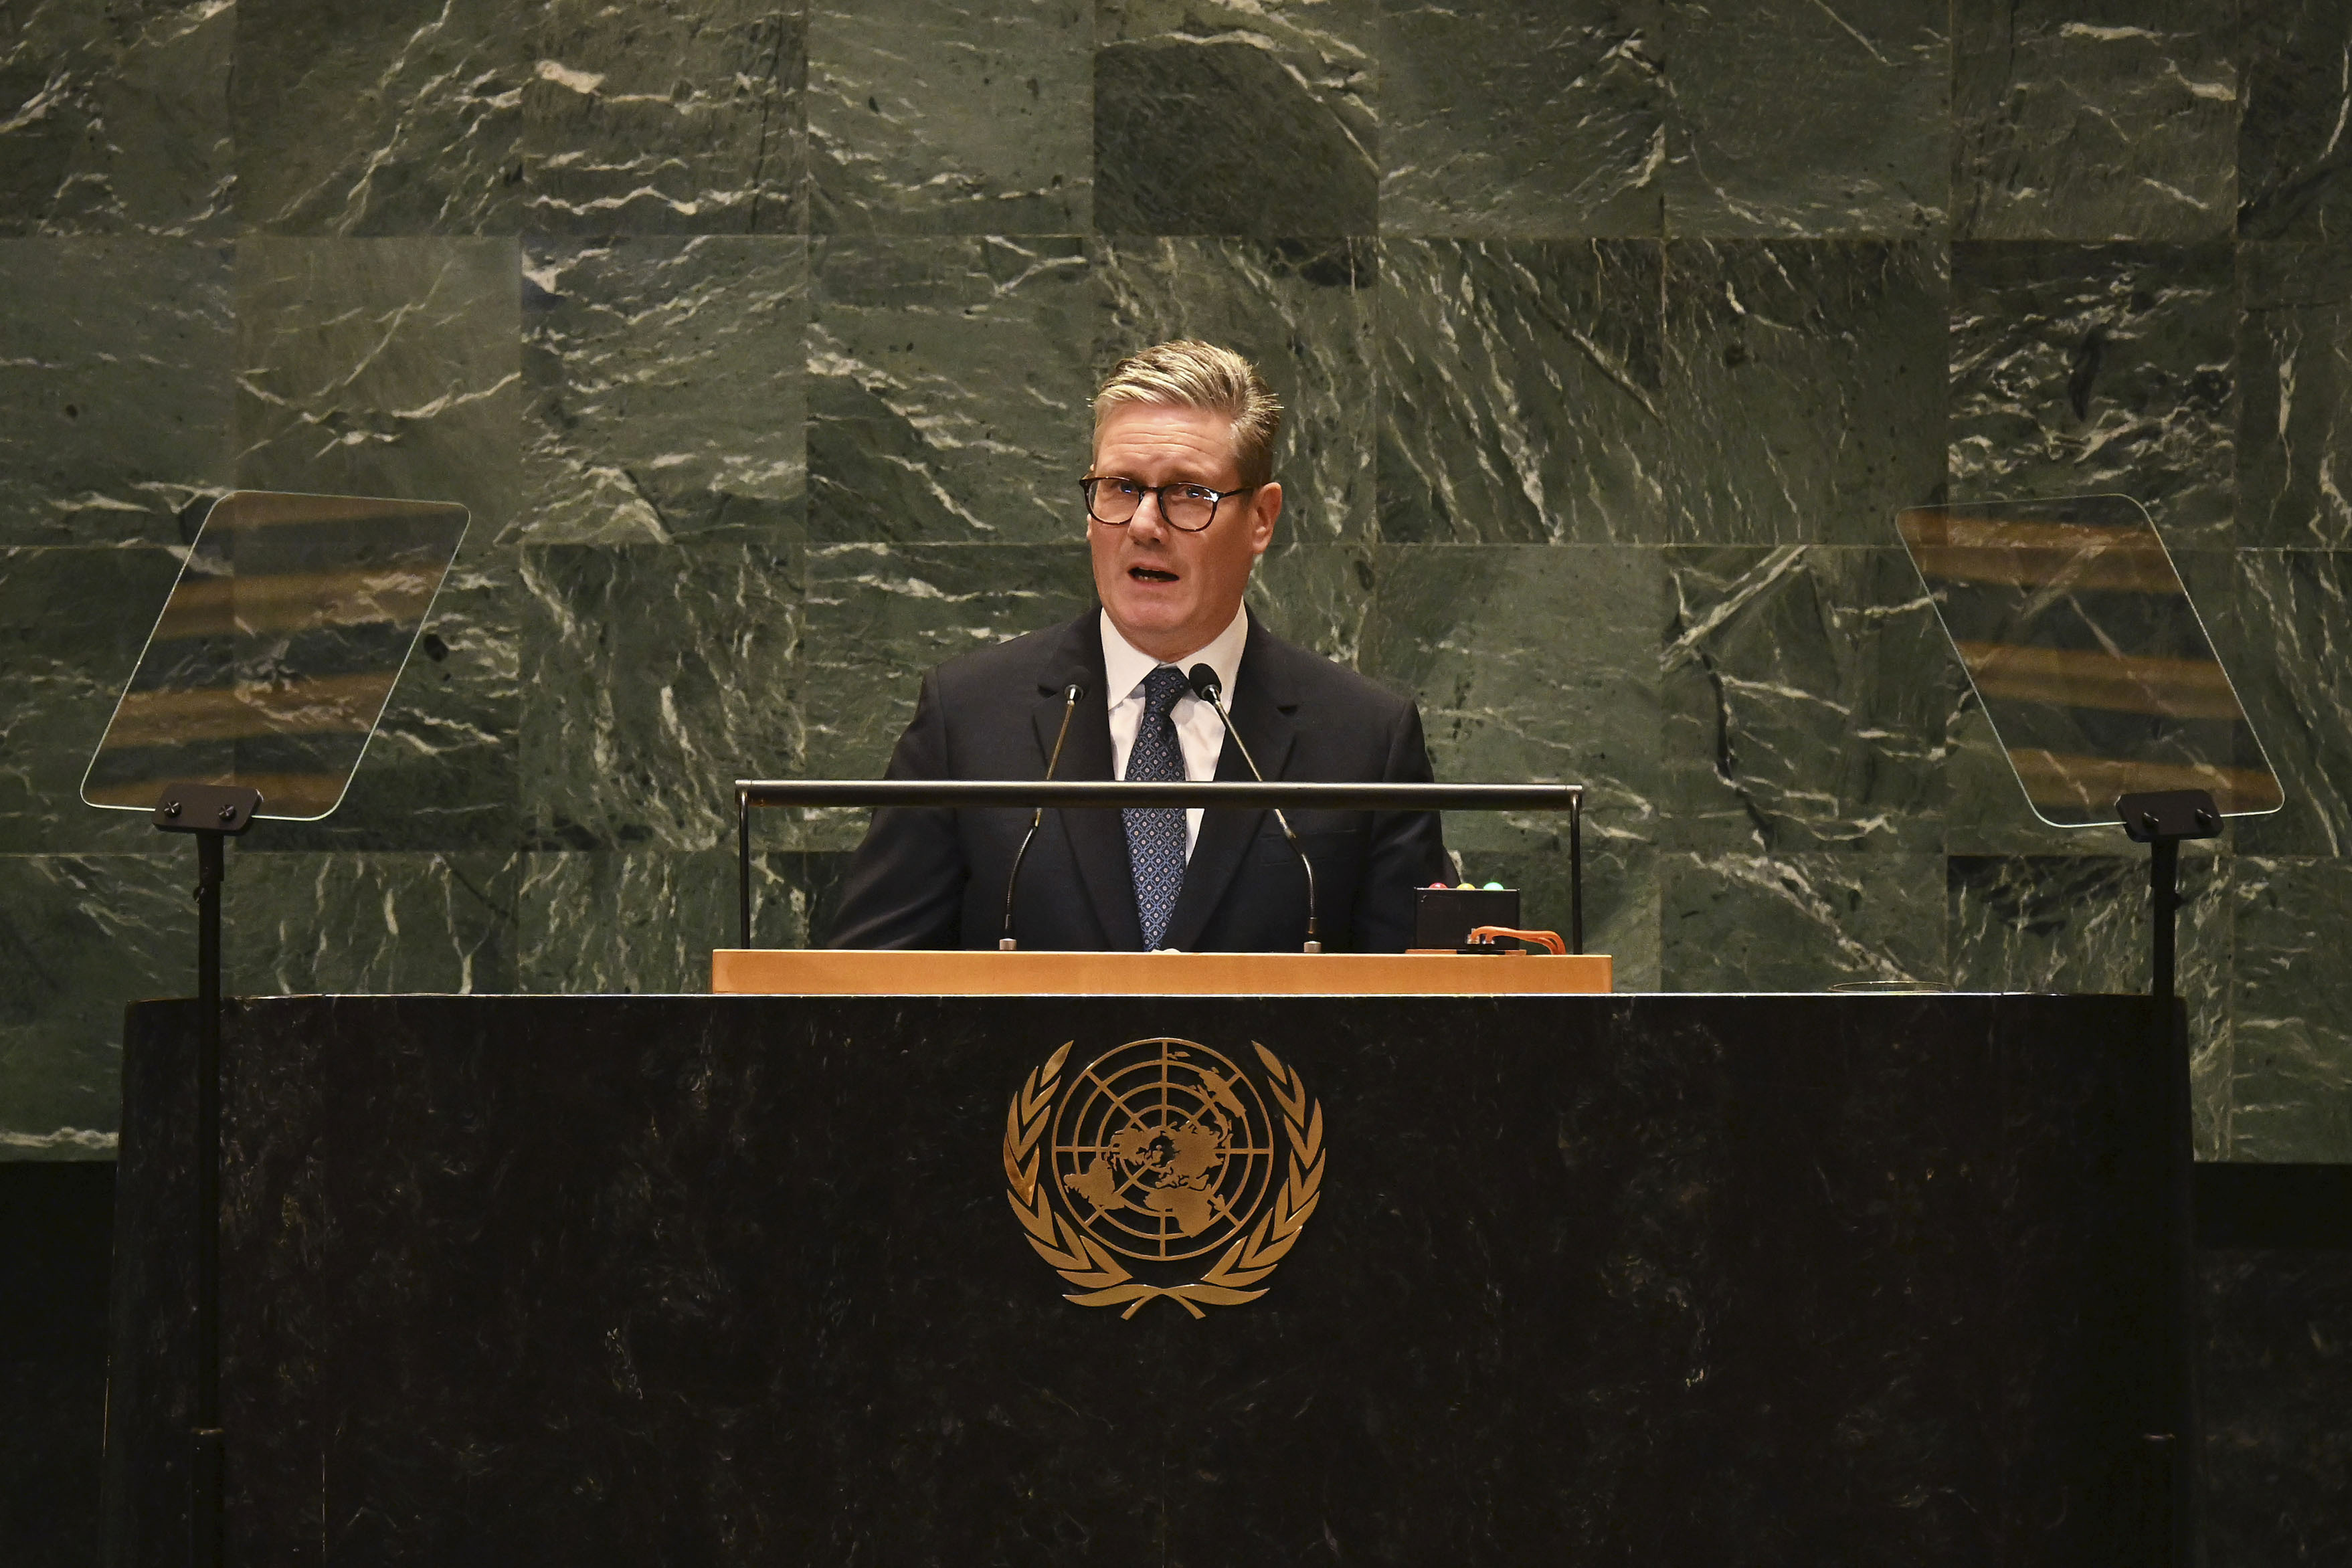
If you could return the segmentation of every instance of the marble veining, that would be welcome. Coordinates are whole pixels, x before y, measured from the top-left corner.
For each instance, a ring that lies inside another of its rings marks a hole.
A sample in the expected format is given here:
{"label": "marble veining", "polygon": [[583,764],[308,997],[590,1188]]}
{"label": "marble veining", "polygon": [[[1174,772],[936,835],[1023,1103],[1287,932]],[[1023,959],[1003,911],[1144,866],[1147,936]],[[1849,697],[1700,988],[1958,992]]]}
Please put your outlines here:
{"label": "marble veining", "polygon": [[529,603],[526,636],[546,663],[522,693],[519,766],[532,848],[580,850],[632,846],[698,851],[732,839],[731,779],[797,772],[804,747],[800,697],[803,566],[797,549],[748,549],[730,544],[614,548],[534,546],[525,552],[521,581]]}
{"label": "marble veining", "polygon": [[1662,246],[1647,241],[1384,241],[1381,267],[1380,529],[1384,541],[1480,543],[1657,541],[1665,530]]}
{"label": "marble veining", "polygon": [[2252,0],[2242,7],[2243,110],[2238,141],[2238,232],[2245,238],[2341,242],[2352,223],[2352,148],[2345,140],[2347,118],[2352,118],[2352,15],[2331,0]]}
{"label": "marble veining", "polygon": [[236,149],[236,205],[240,227],[286,235],[513,234],[519,218],[524,90],[533,70],[533,30],[508,0],[384,0],[355,10],[294,0],[236,0],[236,64],[230,75],[232,130]]}
{"label": "marble veining", "polygon": [[2352,390],[2352,258],[2334,246],[2250,243],[2240,247],[2241,323],[2238,346],[2239,383],[2237,531],[2241,542],[2258,548],[2352,549],[2352,414],[2346,397]]}
{"label": "marble veining", "polygon": [[1088,0],[1027,0],[989,7],[985,27],[973,28],[974,12],[952,0],[862,0],[857,4],[818,4],[810,8],[807,110],[814,224],[822,232],[1083,234],[1092,226],[1095,31]]}
{"label": "marble veining", "polygon": [[2198,240],[2229,236],[2234,230],[2239,193],[2235,133],[2242,89],[2229,29],[2201,0],[2168,0],[2123,5],[2087,0],[2026,0],[2013,5],[1957,7],[1953,56],[1954,233],[1969,239]]}
{"label": "marble veining", "polygon": [[1666,378],[1663,399],[1667,537],[1678,542],[1885,544],[1894,511],[1940,498],[1946,476],[1948,258],[1944,246],[1917,243],[1675,242],[1664,246]]}
{"label": "marble veining", "polygon": [[1819,990],[1842,982],[1940,984],[1947,964],[1940,856],[1895,853],[1864,856],[1819,852],[1772,854],[1677,851],[1661,855],[1662,988],[1670,990]]}
{"label": "marble veining", "polygon": [[619,6],[597,0],[545,0],[530,30],[536,55],[520,86],[522,224],[534,232],[563,234],[790,234],[804,225],[806,21],[803,5],[763,0],[666,0]]}
{"label": "marble veining", "polygon": [[1967,243],[1953,246],[1950,475],[1954,500],[2103,493],[2129,494],[2147,508],[2169,548],[2231,542],[2235,281],[2230,245],[2003,246]]}
{"label": "marble veining", "polygon": [[1603,0],[1529,0],[1468,5],[1436,0],[1385,0],[1381,8],[1381,228],[1386,234],[1503,237],[1663,234],[1664,201],[1660,177],[1667,158],[1664,71],[1657,8]]}
{"label": "marble veining", "polygon": [[237,23],[233,0],[166,0],[131,6],[93,7],[78,0],[32,0],[11,7],[6,39],[0,39],[0,235],[142,234],[168,237],[225,238],[232,230],[233,159],[227,81]]}
{"label": "marble veining", "polygon": [[236,306],[231,254],[226,247],[129,236],[0,239],[0,395],[9,415],[0,423],[0,542],[14,545],[181,544],[179,514],[205,493],[226,488],[233,474],[232,413]]}
{"label": "marble veining", "polygon": [[1662,173],[1667,232],[1678,235],[1916,236],[1944,232],[1948,202],[1951,52],[1948,7],[1935,0],[1756,0],[1736,6],[1661,0],[1667,160]]}
{"label": "marble veining", "polygon": [[1774,549],[1689,547],[1666,551],[1666,621],[1661,662],[1664,766],[1661,813],[1666,841],[1684,847],[1775,852],[1830,848],[1912,853],[1939,849],[1946,755],[1942,722],[1960,676],[1923,588],[1900,550],[1811,547]]}
{"label": "marble veining", "polygon": [[807,243],[796,235],[698,237],[528,241],[522,256],[523,375],[530,392],[522,465],[526,497],[510,532],[532,543],[633,544],[724,532],[776,538],[798,532],[805,506]]}
{"label": "marble veining", "polygon": [[831,239],[812,246],[813,301],[808,351],[810,538],[825,541],[1007,542],[1074,538],[1083,524],[1075,487],[1088,447],[1092,299],[1085,246],[1076,239],[986,238]]}
{"label": "marble veining", "polygon": [[1372,0],[1096,0],[1094,89],[1095,224],[1103,233],[1331,236],[1374,233],[1380,174]]}

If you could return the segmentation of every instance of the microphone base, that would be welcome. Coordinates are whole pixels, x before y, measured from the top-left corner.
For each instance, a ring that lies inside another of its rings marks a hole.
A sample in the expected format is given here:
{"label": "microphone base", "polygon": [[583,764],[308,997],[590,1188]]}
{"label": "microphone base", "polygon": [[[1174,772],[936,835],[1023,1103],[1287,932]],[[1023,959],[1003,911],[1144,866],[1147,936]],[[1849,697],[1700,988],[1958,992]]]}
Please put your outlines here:
{"label": "microphone base", "polygon": [[1302,952],[1308,954],[1319,954],[1323,952],[1323,947],[1319,941],[1308,940],[1303,946]]}
{"label": "microphone base", "polygon": [[1017,943],[1014,938],[1007,936],[1001,938],[997,948],[1001,951],[1017,951]]}

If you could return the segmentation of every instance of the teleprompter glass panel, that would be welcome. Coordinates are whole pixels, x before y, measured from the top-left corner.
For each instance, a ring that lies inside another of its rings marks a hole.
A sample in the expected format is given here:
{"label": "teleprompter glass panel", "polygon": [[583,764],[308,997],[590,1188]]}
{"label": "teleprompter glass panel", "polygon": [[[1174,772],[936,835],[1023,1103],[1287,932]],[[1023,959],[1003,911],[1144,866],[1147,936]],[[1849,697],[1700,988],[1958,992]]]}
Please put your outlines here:
{"label": "teleprompter glass panel", "polygon": [[258,817],[307,821],[327,816],[342,798],[463,537],[469,514],[457,504],[241,491],[220,498],[206,513],[175,584],[85,777],[81,795],[91,806],[152,811],[167,783],[195,782],[255,788],[263,797]]}
{"label": "teleprompter glass panel", "polygon": [[2117,797],[2126,792],[2208,789],[2223,815],[2255,815],[2280,810],[2284,793],[2165,548],[2143,507],[2126,496],[2093,496],[2037,502],[1991,502],[1906,509],[1896,517],[1899,529],[2035,815],[2055,827],[2114,826]]}

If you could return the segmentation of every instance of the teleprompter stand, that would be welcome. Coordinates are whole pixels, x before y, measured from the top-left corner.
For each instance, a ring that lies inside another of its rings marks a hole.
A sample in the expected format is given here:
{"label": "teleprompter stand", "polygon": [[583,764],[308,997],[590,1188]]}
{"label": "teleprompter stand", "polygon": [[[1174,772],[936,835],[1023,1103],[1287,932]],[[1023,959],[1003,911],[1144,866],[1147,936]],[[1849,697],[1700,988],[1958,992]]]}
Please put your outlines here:
{"label": "teleprompter stand", "polygon": [[[2152,1042],[2165,1065],[2170,1145],[2170,1206],[2173,1213],[2172,1309],[2179,1343],[2186,1346],[2194,1329],[2193,1194],[2194,1163],[2190,1054],[2175,994],[2179,846],[2184,840],[2215,838],[2221,832],[2221,815],[2210,793],[2199,789],[2124,794],[2116,808],[2130,840],[2149,845]],[[2164,1479],[2160,1494],[2169,1502],[2170,1517],[2161,1521],[2161,1536],[2172,1543],[2175,1562],[2189,1560],[2195,1458],[2184,1447],[2201,1428],[2192,1362],[2184,1355],[2170,1372],[2175,1384],[2168,1404],[2181,1414],[2179,1432],[2153,1434],[2148,1438]]]}
{"label": "teleprompter stand", "polygon": [[196,837],[199,1029],[194,1109],[195,1342],[188,1462],[188,1563],[215,1568],[223,1562],[224,1437],[220,1350],[222,1073],[221,898],[226,842],[260,819],[317,821],[336,810],[350,785],[467,529],[467,508],[447,503],[239,491],[211,504],[82,781],[83,801],[100,809],[150,811],[155,828]]}
{"label": "teleprompter stand", "polygon": [[226,839],[247,831],[263,802],[254,788],[177,782],[165,788],[152,817],[160,831],[192,834],[196,839],[198,878],[194,893],[198,913],[197,973],[199,1003],[194,1166],[198,1207],[196,1318],[197,1359],[190,1456],[191,1500],[189,1560],[194,1568],[213,1568],[221,1562],[222,1432],[219,1360],[221,954],[221,900]]}
{"label": "teleprompter stand", "polygon": [[1974,693],[2035,817],[2052,828],[2099,829],[2121,821],[2131,839],[2150,845],[2151,964],[2150,1044],[2161,1067],[2167,1145],[2168,1276],[2146,1287],[2162,1295],[2170,1348],[2148,1371],[2151,1399],[2138,1418],[2147,1457],[2144,1548],[2129,1549],[2134,1559],[2185,1565],[2193,1558],[2199,1426],[2191,1354],[2192,1135],[2189,1046],[2176,986],[2179,847],[2182,840],[2217,836],[2224,819],[2279,810],[2284,793],[2147,511],[2128,496],[1986,501],[1906,509],[1895,522]]}

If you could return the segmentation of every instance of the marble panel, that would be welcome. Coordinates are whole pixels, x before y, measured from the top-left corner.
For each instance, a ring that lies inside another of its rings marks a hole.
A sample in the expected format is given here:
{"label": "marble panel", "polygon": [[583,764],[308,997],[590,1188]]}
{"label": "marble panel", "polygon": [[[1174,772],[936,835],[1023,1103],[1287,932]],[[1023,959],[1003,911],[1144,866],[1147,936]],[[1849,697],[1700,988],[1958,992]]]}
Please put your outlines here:
{"label": "marble panel", "polygon": [[152,851],[161,841],[143,814],[91,809],[79,800],[80,781],[180,568],[163,549],[0,549],[0,853]]}
{"label": "marble panel", "polygon": [[231,80],[236,206],[241,227],[285,235],[514,234],[520,220],[522,99],[532,68],[535,5],[509,0],[376,0],[360,7],[322,0],[236,0],[236,66]]}
{"label": "marble panel", "polygon": [[1820,990],[1844,982],[1912,982],[1938,985],[1947,972],[1942,856],[1919,853],[1855,854],[1815,852],[1770,854],[1661,851],[1661,989],[1714,991]]}
{"label": "marble panel", "polygon": [[[811,548],[802,648],[805,771],[812,777],[878,778],[912,713],[921,674],[950,656],[1068,620],[1093,602],[1090,564],[1081,541],[1064,544],[973,546],[846,544]],[[821,850],[852,848],[863,832],[863,815],[768,830],[762,839],[780,846]]]}
{"label": "marble panel", "polygon": [[2253,547],[2352,548],[2352,254],[2334,246],[2243,244],[2237,251],[2242,309],[2238,354],[2240,394],[2237,459],[2237,539]]}
{"label": "marble panel", "polygon": [[1088,0],[1026,0],[990,7],[984,27],[957,0],[888,0],[884,4],[818,0],[808,15],[809,88],[807,105],[813,224],[819,232],[1085,233],[1092,226],[1094,28]]}
{"label": "marble panel", "polygon": [[511,240],[409,238],[354,242],[253,236],[239,245],[236,256],[236,481],[241,486],[455,501],[472,508],[468,558],[499,534],[511,515],[521,405],[518,252]]}
{"label": "marble panel", "polygon": [[775,540],[798,535],[805,517],[807,256],[799,236],[708,236],[528,241],[523,254],[523,371],[530,396],[523,455],[524,503],[509,533],[532,543],[657,543],[721,532]]}
{"label": "marble panel", "polygon": [[2352,1512],[2341,1504],[2352,1489],[2352,1252],[2340,1249],[2215,1250],[2200,1254],[2200,1396],[2203,1439],[2200,1523],[2204,1561],[2212,1568],[2255,1568],[2352,1561]]}
{"label": "marble panel", "polygon": [[1661,176],[1668,232],[1677,235],[1924,236],[1942,233],[1949,188],[1950,60],[1948,5],[1938,0],[1757,0],[1729,7],[1690,0],[1664,0],[1667,162]]}
{"label": "marble panel", "polygon": [[1371,240],[1276,241],[1172,238],[1098,240],[1088,252],[1102,302],[1095,344],[1095,370],[1106,375],[1122,357],[1154,343],[1189,336],[1223,344],[1250,358],[1283,404],[1284,418],[1274,465],[1285,490],[1283,537],[1306,543],[1369,539],[1373,528],[1374,327],[1377,255]]}
{"label": "marble panel", "polygon": [[2238,68],[2232,56],[2231,10],[2199,0],[2015,0],[2008,5],[1956,6],[1952,99],[1954,234],[1968,239],[2198,240],[2232,234],[2237,206]]}
{"label": "marble panel", "polygon": [[1383,242],[1381,264],[1379,514],[1381,538],[1391,543],[1660,542],[1665,536],[1664,499],[1670,449],[1664,389],[1662,246],[1643,240],[1482,242],[1391,240]]}
{"label": "marble panel", "polygon": [[700,851],[733,841],[732,779],[793,773],[802,756],[801,715],[796,694],[802,564],[798,549],[723,542],[673,546],[551,546],[528,549],[521,571],[530,612],[523,640],[536,677],[522,693],[520,774],[530,842],[535,848],[592,850],[633,846]]}
{"label": "marble panel", "polygon": [[194,848],[180,842],[162,851],[82,856],[0,854],[0,1158],[111,1158],[119,1118],[123,1007],[135,998],[194,990]]}
{"label": "marble panel", "polygon": [[2242,238],[2343,241],[2352,235],[2352,143],[2346,135],[2352,100],[2352,13],[2336,0],[2240,0],[2242,111],[2237,138],[2238,232]]}
{"label": "marble panel", "polygon": [[0,235],[137,233],[165,236],[225,236],[231,231],[232,151],[227,92],[236,11],[226,0],[143,0],[97,7],[80,0],[23,0],[8,11],[8,38],[0,41]]}
{"label": "marble panel", "polygon": [[2237,842],[2250,853],[2352,856],[2352,551],[2239,551],[2240,596],[2235,651],[2224,650],[2242,702],[2286,795],[2281,811],[2236,824]]}
{"label": "marble panel", "polygon": [[512,853],[322,852],[233,854],[226,875],[223,915],[224,986],[233,995],[420,992],[485,993],[516,989],[518,948],[516,915],[522,857]]}
{"label": "marble panel", "polygon": [[546,0],[537,28],[537,57],[520,87],[524,224],[540,232],[588,235],[793,233],[804,228],[806,23],[802,5],[763,0],[644,0],[615,5],[602,0]]}
{"label": "marble panel", "polygon": [[1359,668],[1377,586],[1373,547],[1358,545],[1302,545],[1295,542],[1270,549],[1257,563],[1246,596],[1246,604],[1277,635],[1349,667]]}
{"label": "marble panel", "polygon": [[1664,232],[1665,86],[1662,56],[1663,10],[1654,0],[1505,0],[1467,7],[1429,0],[1381,0],[1379,31],[1381,141],[1380,225],[1385,235],[1497,237],[1659,235]]}
{"label": "marble panel", "polygon": [[2231,1158],[2248,1161],[2352,1163],[2352,977],[2342,959],[2345,933],[2352,928],[2352,866],[2338,861],[2240,856],[2236,866],[2235,986],[2231,1095]]}
{"label": "marble panel", "polygon": [[808,354],[810,538],[823,541],[1018,542],[1078,538],[1085,518],[1076,486],[1089,452],[1095,297],[1082,240],[909,236],[825,239],[812,242],[812,319]]}
{"label": "marble panel", "polygon": [[1663,763],[1659,809],[1664,842],[1696,851],[1778,854],[1832,849],[1911,857],[1943,849],[1947,722],[1962,675],[1916,574],[1900,549],[1682,547],[1666,549],[1661,686]]}
{"label": "marble panel", "polygon": [[179,543],[178,513],[198,495],[227,489],[232,471],[232,258],[223,246],[130,236],[89,237],[0,240],[0,544]]}
{"label": "marble panel", "polygon": [[1944,247],[1921,242],[1672,242],[1665,246],[1667,524],[1673,538],[1687,542],[1882,544],[1891,539],[1894,511],[1939,498],[1945,480],[1948,272]]}
{"label": "marble panel", "polygon": [[[738,946],[738,862],[731,843],[723,850],[679,852],[651,849],[585,853],[534,853],[525,856],[519,905],[521,990],[571,994],[709,992],[712,948]],[[754,852],[754,940],[762,946],[812,946],[812,932],[820,936],[848,857],[845,852]]]}
{"label": "marble panel", "polygon": [[[1360,665],[1364,673],[1417,698],[1437,776],[1457,781],[1550,780],[1584,783],[1589,790],[1583,832],[1588,844],[1646,845],[1655,841],[1661,789],[1658,667],[1623,655],[1627,650],[1657,646],[1665,589],[1659,550],[1629,546],[1519,547],[1388,546],[1374,556],[1377,588]],[[1446,823],[1450,848],[1553,850],[1565,841],[1566,821],[1550,813],[1456,814]]]}
{"label": "marble panel", "polygon": [[[2135,844],[2135,855],[1953,856],[1947,862],[1948,983],[1959,990],[2146,994],[2152,981],[2147,850]],[[2201,1159],[2231,1158],[2231,938],[2236,910],[2231,882],[2233,859],[2200,847],[2182,856],[2179,884],[2183,904],[2176,929],[2177,991],[2189,1004],[2197,1153]]]}
{"label": "marble panel", "polygon": [[1094,225],[1098,233],[1331,236],[1375,233],[1380,172],[1376,117],[1376,0],[1095,0],[1094,124]]}
{"label": "marble panel", "polygon": [[268,848],[372,850],[509,849],[516,843],[515,737],[519,716],[520,589],[511,555],[495,545],[513,510],[521,393],[514,241],[438,238],[336,241],[255,236],[238,246],[238,481],[243,486],[457,501],[472,509],[467,537],[343,806],[324,824],[271,826]]}
{"label": "marble panel", "polygon": [[2236,310],[2233,247],[2225,243],[2200,246],[2144,245],[2084,246],[2036,244],[1961,244],[1953,247],[1949,467],[1952,499],[2044,498],[2092,493],[2123,493],[2144,504],[2171,548],[2231,543]]}

